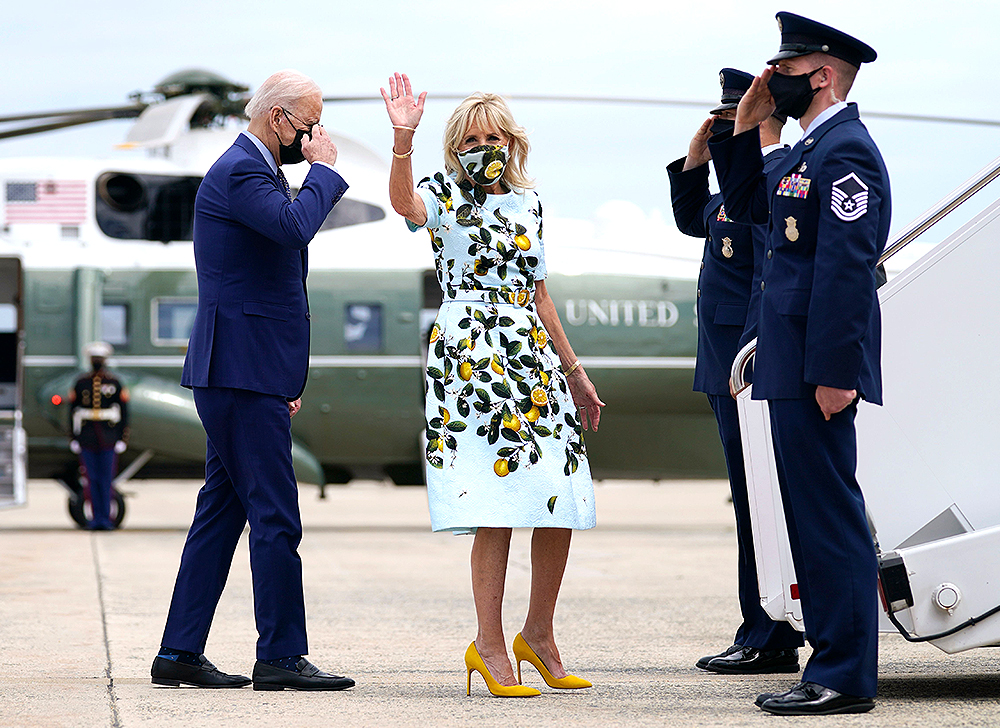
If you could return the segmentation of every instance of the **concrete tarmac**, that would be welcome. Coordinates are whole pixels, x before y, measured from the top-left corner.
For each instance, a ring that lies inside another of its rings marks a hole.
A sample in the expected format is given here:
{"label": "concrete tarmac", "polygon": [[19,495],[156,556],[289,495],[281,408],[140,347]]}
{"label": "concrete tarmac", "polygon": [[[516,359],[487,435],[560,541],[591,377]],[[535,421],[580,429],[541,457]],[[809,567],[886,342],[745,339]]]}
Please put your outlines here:
{"label": "concrete tarmac", "polygon": [[[694,669],[696,658],[728,647],[738,623],[734,522],[724,481],[604,482],[597,485],[598,528],[575,534],[556,618],[556,633],[566,668],[594,682],[592,690],[551,691],[525,662],[524,682],[543,690],[541,697],[517,700],[492,698],[476,673],[467,698],[463,653],[477,631],[468,573],[471,538],[430,533],[424,490],[369,482],[329,488],[325,501],[314,487],[302,487],[300,500],[305,531],[302,546],[311,660],[322,668],[355,677],[357,688],[341,693],[260,692],[151,686],[148,671],[157,649],[186,532],[200,482],[134,481],[128,484],[128,515],[122,531],[93,533],[76,529],[67,515],[65,491],[51,481],[31,481],[28,507],[0,511],[0,726],[60,727],[209,726],[753,726],[799,719],[815,726],[1000,726],[1000,653],[985,648],[949,656],[929,645],[913,645],[892,634],[880,640],[880,684],[876,710],[865,715],[783,719],[761,713],[752,703],[757,693],[790,687],[798,675],[723,677]],[[244,535],[205,652],[223,671],[251,674],[255,640],[248,555]],[[520,627],[527,604],[530,564],[528,531],[516,531],[513,537],[505,603],[505,628],[509,643]]]}

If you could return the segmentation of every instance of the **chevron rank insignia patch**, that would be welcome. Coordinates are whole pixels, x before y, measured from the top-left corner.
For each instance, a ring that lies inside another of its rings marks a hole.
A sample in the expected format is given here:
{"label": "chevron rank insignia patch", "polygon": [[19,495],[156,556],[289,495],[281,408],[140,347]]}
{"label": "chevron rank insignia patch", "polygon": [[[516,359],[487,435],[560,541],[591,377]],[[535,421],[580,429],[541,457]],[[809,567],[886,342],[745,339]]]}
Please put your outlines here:
{"label": "chevron rank insignia patch", "polygon": [[853,171],[851,173],[833,183],[831,193],[831,209],[838,218],[846,222],[852,222],[864,216],[868,208],[868,199],[869,189]]}

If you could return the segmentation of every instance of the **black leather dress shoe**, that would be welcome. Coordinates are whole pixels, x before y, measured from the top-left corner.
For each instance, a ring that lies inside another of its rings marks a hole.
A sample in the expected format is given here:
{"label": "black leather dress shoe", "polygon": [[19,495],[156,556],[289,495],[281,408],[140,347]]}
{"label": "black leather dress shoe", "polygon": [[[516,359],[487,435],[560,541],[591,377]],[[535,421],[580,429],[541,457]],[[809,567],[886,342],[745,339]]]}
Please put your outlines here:
{"label": "black leather dress shoe", "polygon": [[875,706],[874,698],[869,698],[846,695],[812,682],[805,682],[788,692],[765,700],[760,707],[765,712],[780,715],[823,715],[849,713],[861,713],[869,711]]}
{"label": "black leather dress shoe", "polygon": [[734,652],[714,658],[708,662],[704,669],[713,672],[725,674],[755,674],[778,673],[793,673],[799,671],[798,654],[796,649],[770,650],[759,650],[755,648],[745,646]]}
{"label": "black leather dress shoe", "polygon": [[259,660],[255,664],[253,671],[253,691],[278,691],[286,689],[299,690],[344,690],[356,685],[353,679],[324,672],[303,657],[297,664],[295,670],[289,670],[273,666]]}
{"label": "black leather dress shoe", "polygon": [[758,707],[762,706],[764,702],[772,698],[783,696],[794,690],[799,689],[803,684],[801,681],[787,691],[772,693],[763,693],[758,695],[755,700],[755,705]]}
{"label": "black leather dress shoe", "polygon": [[707,664],[712,660],[720,657],[724,657],[732,654],[742,649],[741,645],[734,644],[721,653],[702,657],[696,662],[695,667],[702,669],[706,669]]}
{"label": "black leather dress shoe", "polygon": [[242,675],[232,675],[220,672],[204,655],[199,655],[201,664],[197,666],[179,662],[158,656],[154,659],[151,669],[151,683],[159,685],[178,686],[184,684],[207,688],[238,688],[251,684],[250,678]]}

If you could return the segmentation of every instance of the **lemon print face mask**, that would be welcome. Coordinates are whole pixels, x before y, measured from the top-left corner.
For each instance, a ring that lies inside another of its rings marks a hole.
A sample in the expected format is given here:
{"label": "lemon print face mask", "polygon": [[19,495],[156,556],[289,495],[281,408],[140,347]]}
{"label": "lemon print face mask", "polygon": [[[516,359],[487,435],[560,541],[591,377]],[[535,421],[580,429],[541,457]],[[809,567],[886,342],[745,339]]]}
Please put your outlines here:
{"label": "lemon print face mask", "polygon": [[488,187],[499,181],[503,174],[507,161],[507,146],[480,145],[464,152],[457,153],[460,164],[467,175],[475,184]]}

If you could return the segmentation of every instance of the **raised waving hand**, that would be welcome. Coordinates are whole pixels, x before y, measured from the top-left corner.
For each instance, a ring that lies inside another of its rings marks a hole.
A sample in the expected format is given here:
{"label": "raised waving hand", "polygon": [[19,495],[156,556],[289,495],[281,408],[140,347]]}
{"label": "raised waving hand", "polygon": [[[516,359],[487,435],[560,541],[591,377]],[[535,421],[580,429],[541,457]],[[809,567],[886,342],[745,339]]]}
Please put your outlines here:
{"label": "raised waving hand", "polygon": [[394,126],[401,126],[415,129],[419,123],[422,115],[427,92],[421,92],[418,98],[414,98],[410,80],[406,74],[396,73],[389,78],[388,89],[380,88],[391,121]]}

